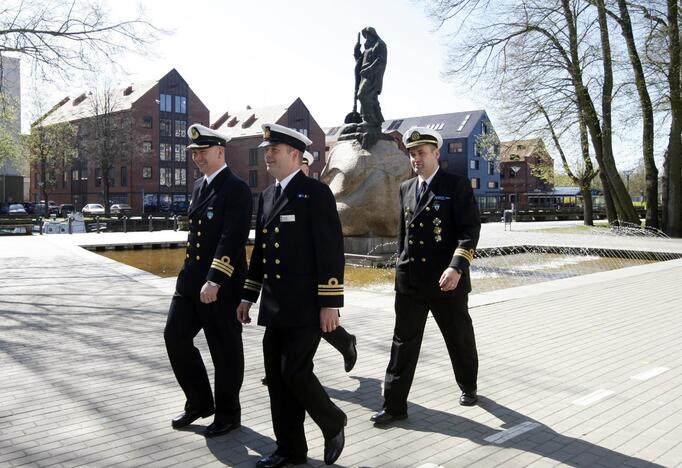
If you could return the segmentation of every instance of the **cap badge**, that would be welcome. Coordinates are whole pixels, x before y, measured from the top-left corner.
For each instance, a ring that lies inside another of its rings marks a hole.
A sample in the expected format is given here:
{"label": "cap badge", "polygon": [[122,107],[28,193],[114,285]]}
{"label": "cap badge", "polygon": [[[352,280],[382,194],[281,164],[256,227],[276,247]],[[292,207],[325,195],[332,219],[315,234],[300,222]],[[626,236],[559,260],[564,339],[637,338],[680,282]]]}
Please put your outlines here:
{"label": "cap badge", "polygon": [[271,137],[271,132],[269,127],[264,127],[263,132],[263,139],[265,140],[269,140]]}
{"label": "cap badge", "polygon": [[441,220],[441,219],[437,217],[433,219],[433,224],[436,226],[440,226],[442,221]]}
{"label": "cap badge", "polygon": [[190,138],[194,140],[200,137],[200,133],[199,132],[195,127],[191,127],[190,132]]}
{"label": "cap badge", "polygon": [[410,140],[414,142],[415,141],[419,140],[421,138],[421,134],[417,131],[415,131],[411,134],[410,139]]}

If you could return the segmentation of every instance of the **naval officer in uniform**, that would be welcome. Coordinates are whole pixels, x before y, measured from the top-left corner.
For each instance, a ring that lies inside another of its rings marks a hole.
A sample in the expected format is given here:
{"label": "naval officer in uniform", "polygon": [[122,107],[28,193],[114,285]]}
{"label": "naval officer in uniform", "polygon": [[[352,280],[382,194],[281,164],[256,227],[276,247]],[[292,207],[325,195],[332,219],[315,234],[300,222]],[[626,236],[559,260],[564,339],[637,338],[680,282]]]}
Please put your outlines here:
{"label": "naval officer in uniform", "polygon": [[[204,176],[195,182],[188,214],[189,230],[185,261],[179,273],[170,307],[164,334],[167,351],[175,375],[186,397],[184,411],[171,421],[174,428],[187,426],[199,418],[215,414],[214,422],[207,427],[205,435],[211,437],[226,433],[240,426],[241,412],[239,394],[243,379],[244,365],[241,324],[237,319],[236,312],[247,271],[245,248],[249,232],[252,209],[251,193],[246,183],[232,173],[225,163],[225,147],[229,138],[200,124],[194,124],[187,129],[192,143],[186,147],[191,150],[193,160]],[[215,399],[200,352],[194,345],[193,339],[203,328],[215,369]]]}
{"label": "naval officer in uniform", "polygon": [[313,372],[313,360],[322,332],[334,331],[339,325],[338,308],[343,306],[343,284],[344,266],[343,235],[334,197],[329,187],[301,172],[302,155],[311,141],[303,134],[278,124],[264,124],[262,144],[267,170],[277,181],[263,191],[258,201],[255,242],[238,316],[242,323],[249,323],[249,307],[260,298],[258,324],[266,327],[263,342],[264,361],[274,430],[277,446],[276,452],[257,461],[258,468],[271,468],[306,462],[308,449],[305,436],[304,423],[306,411],[321,429],[325,440],[324,458],[325,464],[332,464],[340,455],[345,443],[344,428],[347,416],[330,399]]}
{"label": "naval officer in uniform", "polygon": [[479,237],[480,227],[480,216],[470,182],[466,177],[450,174],[439,168],[438,160],[442,139],[439,133],[429,128],[413,127],[404,134],[403,141],[409,153],[411,165],[417,176],[400,185],[400,203],[401,213],[396,272],[395,323],[391,354],[385,377],[383,409],[371,418],[376,425],[388,425],[395,421],[407,418],[407,398],[414,376],[428,312],[431,311],[444,338],[457,383],[461,392],[460,405],[470,406],[476,404],[478,358],[473,327],[468,310],[468,294],[471,290],[469,269]]}

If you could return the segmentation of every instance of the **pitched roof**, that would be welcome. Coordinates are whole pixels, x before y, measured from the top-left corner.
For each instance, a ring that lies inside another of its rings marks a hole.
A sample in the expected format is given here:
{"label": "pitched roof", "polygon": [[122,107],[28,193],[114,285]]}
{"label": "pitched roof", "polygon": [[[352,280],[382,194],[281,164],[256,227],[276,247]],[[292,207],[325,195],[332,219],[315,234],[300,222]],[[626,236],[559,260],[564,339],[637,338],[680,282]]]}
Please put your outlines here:
{"label": "pitched roof", "polygon": [[258,135],[262,135],[261,125],[265,123],[275,123],[286,113],[291,104],[287,105],[280,105],[258,108],[248,108],[235,114],[225,113],[210,126],[215,130],[233,139]]}
{"label": "pitched roof", "polygon": [[[45,116],[42,122],[43,125],[50,125],[58,123],[75,121],[84,118],[91,117],[95,115],[93,103],[93,94],[91,93],[84,93],[74,98],[66,97],[51,109]],[[133,104],[157,84],[159,80],[151,81],[128,85],[129,86],[111,90],[112,94],[116,99],[115,106],[113,110],[117,112],[130,109]]]}
{"label": "pitched roof", "polygon": [[531,139],[506,141],[500,143],[500,153],[501,161],[522,161],[531,156],[540,156],[552,159],[545,148],[544,141],[540,138],[535,138]]}
{"label": "pitched roof", "polygon": [[[477,122],[481,119],[485,112],[484,110],[469,111],[401,118],[399,119],[387,119],[382,125],[382,132],[387,133],[394,131],[404,134],[411,127],[416,126],[429,127],[439,132],[444,139],[465,138],[469,136],[473,131]],[[328,127],[324,129],[327,142],[336,141],[342,126],[336,127]]]}

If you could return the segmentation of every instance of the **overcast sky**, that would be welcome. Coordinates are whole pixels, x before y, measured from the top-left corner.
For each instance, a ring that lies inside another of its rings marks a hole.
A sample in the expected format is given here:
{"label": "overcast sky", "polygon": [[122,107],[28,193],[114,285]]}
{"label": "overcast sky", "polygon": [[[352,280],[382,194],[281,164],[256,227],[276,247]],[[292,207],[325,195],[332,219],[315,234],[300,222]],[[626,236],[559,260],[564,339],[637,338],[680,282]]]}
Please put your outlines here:
{"label": "overcast sky", "polygon": [[[503,140],[514,137],[504,133],[503,124],[493,102],[487,101],[481,90],[467,82],[446,80],[442,77],[447,55],[447,35],[436,28],[419,2],[412,0],[263,0],[259,1],[213,0],[148,0],[143,3],[147,16],[155,25],[171,32],[163,36],[148,57],[129,55],[119,58],[127,73],[112,76],[116,85],[159,79],[175,67],[209,109],[212,122],[226,111],[237,112],[248,106],[256,107],[290,103],[297,97],[301,98],[322,127],[342,124],[346,114],[352,110],[354,82],[353,48],[359,31],[366,26],[373,26],[388,46],[388,62],[380,101],[385,119],[480,109],[485,109]],[[50,106],[66,95],[73,97],[88,89],[87,84],[58,83],[49,90]],[[138,5],[138,0],[104,0],[114,17],[131,18]],[[28,126],[28,111],[26,103],[24,129]]]}

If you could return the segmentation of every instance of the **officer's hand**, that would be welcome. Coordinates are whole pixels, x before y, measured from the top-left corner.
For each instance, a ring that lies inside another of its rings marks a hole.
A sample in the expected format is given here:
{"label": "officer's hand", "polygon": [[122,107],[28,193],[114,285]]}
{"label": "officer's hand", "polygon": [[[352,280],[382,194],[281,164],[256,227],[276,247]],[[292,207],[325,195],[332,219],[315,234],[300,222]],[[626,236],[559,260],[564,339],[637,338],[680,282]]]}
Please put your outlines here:
{"label": "officer's hand", "polygon": [[335,330],[340,324],[340,320],[339,316],[338,309],[334,308],[320,308],[320,326],[322,331],[326,333]]}
{"label": "officer's hand", "polygon": [[455,269],[449,266],[442,274],[439,280],[439,284],[441,291],[449,291],[454,290],[457,286],[461,277],[461,273],[460,273]]}
{"label": "officer's hand", "polygon": [[250,308],[252,304],[248,302],[241,302],[237,308],[237,320],[243,324],[247,324],[251,322],[251,319],[249,313]]}
{"label": "officer's hand", "polygon": [[219,285],[211,285],[210,283],[206,282],[202,287],[200,294],[200,299],[202,303],[207,304],[214,302],[217,300],[218,291],[220,287]]}

